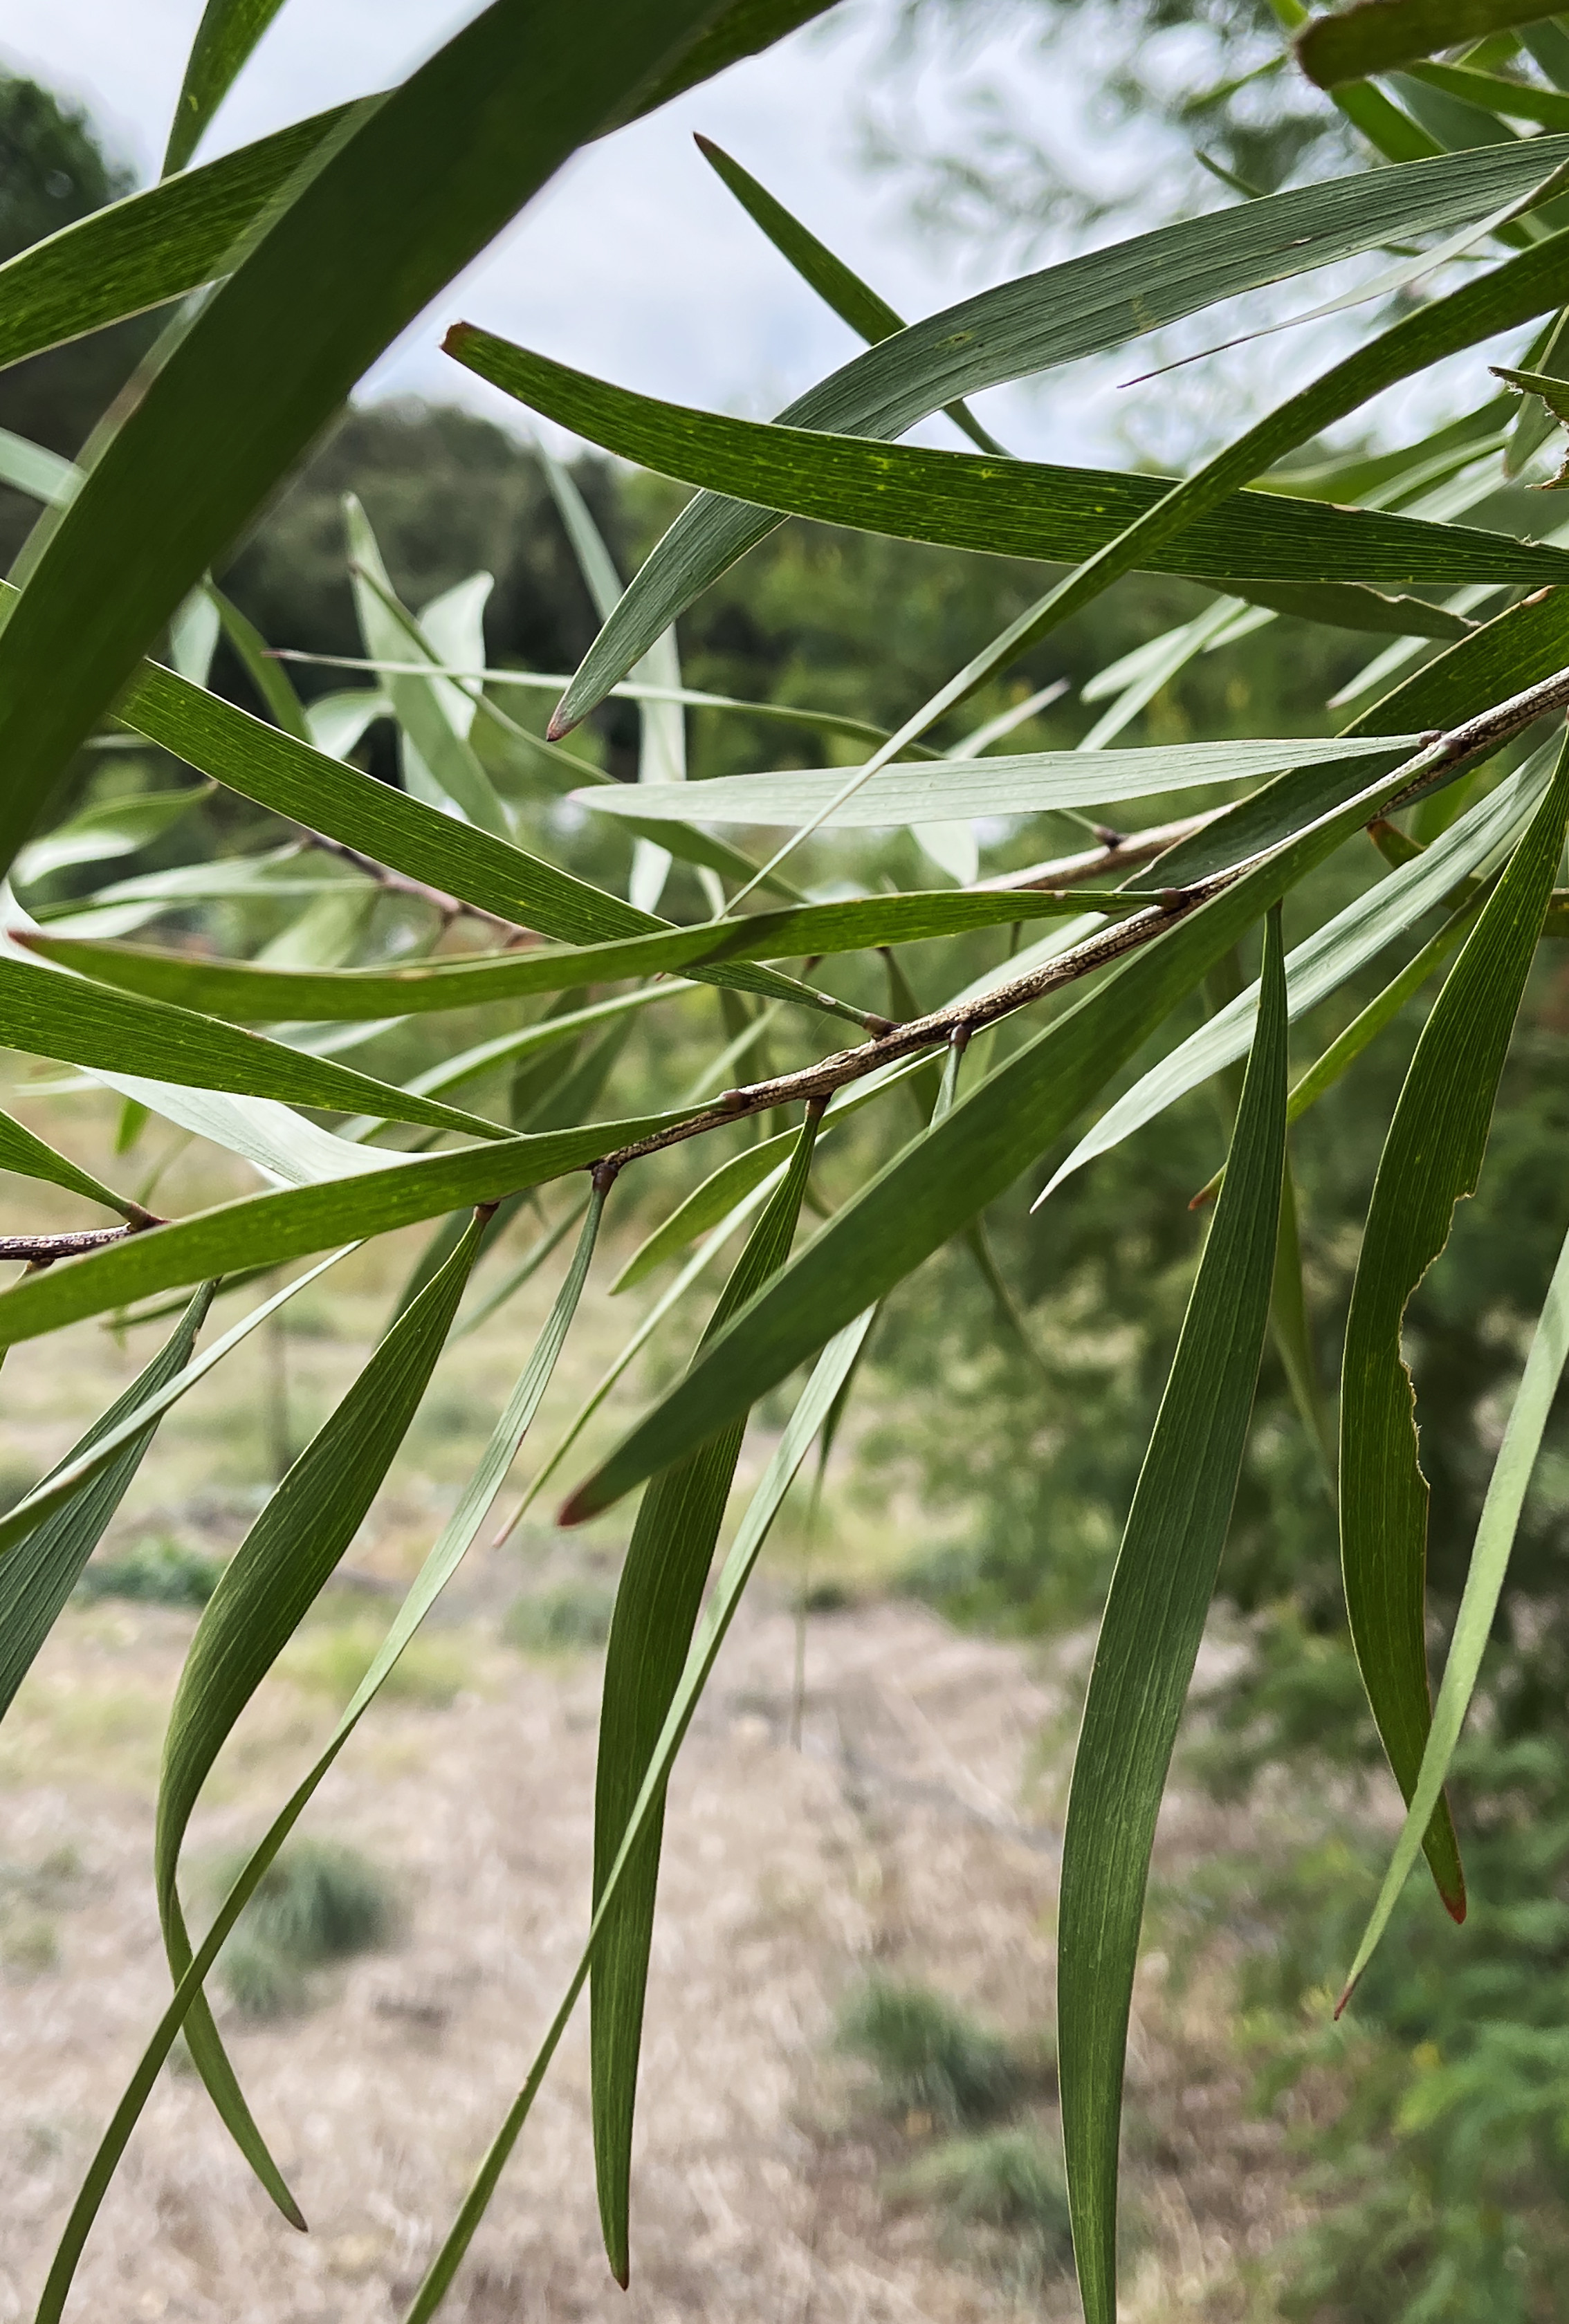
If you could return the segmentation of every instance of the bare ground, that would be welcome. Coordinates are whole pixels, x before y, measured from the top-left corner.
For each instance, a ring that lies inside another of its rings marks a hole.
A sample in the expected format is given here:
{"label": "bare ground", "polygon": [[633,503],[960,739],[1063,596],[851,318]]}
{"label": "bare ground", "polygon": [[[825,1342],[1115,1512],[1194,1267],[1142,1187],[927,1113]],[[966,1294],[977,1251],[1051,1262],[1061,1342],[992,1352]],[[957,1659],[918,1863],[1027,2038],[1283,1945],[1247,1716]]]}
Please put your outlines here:
{"label": "bare ground", "polygon": [[[1013,1649],[954,1637],[918,1609],[883,1603],[810,1620],[803,1748],[789,1745],[794,1627],[784,1610],[743,1617],[691,1736],[673,1790],[643,2057],[630,2294],[613,2286],[600,2254],[590,2172],[585,2021],[576,2020],[449,2306],[458,2319],[750,2318],[792,2324],[1072,2313],[1065,2282],[1020,2287],[952,2249],[931,2218],[882,2200],[894,2133],[871,2123],[829,2046],[835,2004],[872,1960],[937,1985],[991,2021],[1024,2034],[1048,2020],[1057,1831],[1026,1780],[1047,1698]],[[313,1822],[392,1868],[406,1904],[398,1941],[335,1976],[309,2015],[262,2025],[225,2018],[241,2078],[312,2223],[302,2238],[271,2212],[189,2071],[165,2070],[88,2251],[75,2305],[81,2316],[382,2324],[408,2299],[522,2076],[581,1943],[586,1914],[598,1662],[530,1663],[494,1646],[470,1648],[475,1684],[449,1705],[379,1706],[319,1798]],[[61,1705],[111,1740],[125,1778],[22,1782],[0,1796],[0,1858],[38,1868],[59,1959],[23,1964],[5,1990],[0,2139],[8,2193],[0,2318],[28,2314],[81,2168],[169,1989],[150,1890],[152,1737],[192,1623],[165,1609],[72,1609],[31,1682],[32,1721]],[[1272,2221],[1278,2170],[1241,2119],[1232,2080],[1167,2023],[1135,2034],[1132,2078],[1158,2135],[1140,2177],[1146,2246],[1131,2286],[1134,2315],[1234,2314],[1232,2261],[1253,2240],[1250,2179]],[[318,1699],[281,1682],[253,1715],[193,1838],[193,1859],[253,1838],[328,1719]]]}
{"label": "bare ground", "polygon": [[[962,1637],[880,1589],[892,1563],[922,1536],[919,1510],[833,1504],[831,1569],[857,1601],[808,1621],[801,1748],[790,1739],[798,1521],[790,1517],[724,1654],[673,1781],[641,2083],[630,2293],[610,2282],[598,2241],[588,2130],[586,2012],[575,2021],[445,2313],[474,2324],[726,2319],[726,2324],[946,2324],[1076,2312],[1066,2278],[1028,2276],[889,2190],[929,2126],[878,2118],[831,2042],[839,2001],[872,1965],[928,1983],[1027,2043],[1049,2028],[1065,1697],[1022,1649]],[[201,2324],[394,2324],[520,2083],[576,1960],[586,1923],[598,1658],[528,1659],[503,1641],[500,1618],[521,1584],[613,1572],[616,1519],[568,1547],[546,1529],[472,1556],[395,1694],[376,1703],[311,1808],[309,1830],[354,1843],[389,1872],[402,1906],[395,1941],[320,1980],[309,2013],[261,2025],[218,2007],[245,2087],[312,2225],[301,2237],[272,2212],[189,2069],[166,2068],[88,2245],[69,2312],[109,2323],[168,2317]],[[169,1993],[150,1880],[152,1816],[162,1729],[195,1615],[111,1600],[68,1609],[0,1732],[0,2324],[30,2315],[81,2172]],[[1123,2310],[1132,2321],[1251,2314],[1239,2273],[1294,2218],[1276,2132],[1249,2120],[1216,1981],[1168,1997],[1156,1956],[1142,1975],[1130,2052],[1130,2181],[1138,2220]],[[390,1609],[370,1591],[331,1593],[247,1711],[208,1784],[186,1853],[198,1900],[204,1866],[257,1836],[327,1735]],[[152,1535],[221,1554],[235,1547],[266,1492],[273,1355],[260,1335],[171,1414],[110,1533],[111,1551]],[[473,1462],[555,1285],[548,1269],[490,1330],[454,1343],[351,1561],[384,1589],[408,1579]],[[167,1322],[122,1338],[94,1325],[12,1352],[0,1380],[0,1483],[36,1477],[147,1360]],[[363,1360],[418,1237],[354,1258],[290,1310],[289,1409],[298,1445]],[[586,1303],[536,1434],[544,1446],[636,1319],[604,1298]],[[1210,1805],[1170,1798],[1160,1843],[1168,1867],[1240,1836]],[[66,1224],[64,1198],[28,1187],[16,1222]],[[778,1415],[765,1410],[742,1466],[754,1476]],[[226,1190],[207,1165],[181,1204]],[[104,1167],[97,1118],[84,1120],[83,1147]],[[1048,2091],[1033,2118],[1055,2136]]]}

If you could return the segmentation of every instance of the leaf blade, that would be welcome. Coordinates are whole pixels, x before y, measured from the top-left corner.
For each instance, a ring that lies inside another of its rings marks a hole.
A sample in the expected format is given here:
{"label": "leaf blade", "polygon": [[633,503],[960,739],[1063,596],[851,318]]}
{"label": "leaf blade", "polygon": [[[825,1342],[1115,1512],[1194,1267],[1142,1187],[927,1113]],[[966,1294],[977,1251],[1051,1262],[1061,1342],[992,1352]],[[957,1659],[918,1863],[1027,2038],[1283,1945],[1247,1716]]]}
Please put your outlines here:
{"label": "leaf blade", "polygon": [[[1425,1622],[1427,1486],[1419,1466],[1410,1376],[1401,1355],[1401,1324],[1408,1299],[1448,1240],[1454,1206],[1479,1180],[1498,1082],[1548,899],[1569,812],[1569,745],[1564,745],[1551,785],[1450,973],[1422,1031],[1380,1157],[1351,1301],[1343,1361],[1340,1456],[1342,1558],[1348,1616],[1363,1683],[1395,1776],[1407,1800],[1415,1788],[1431,1723]],[[1449,1810],[1439,1798],[1424,1844],[1438,1890],[1453,1917],[1465,1916],[1464,1882]]]}
{"label": "leaf blade", "polygon": [[1064,1841],[1058,1921],[1058,2056],[1069,2204],[1085,2324],[1115,2324],[1118,2147],[1123,2058],[1150,1849],[1175,1736],[1199,1646],[1234,1499],[1269,1308],[1285,1158],[1287,1037],[1283,951],[1278,907],[1269,918],[1258,1021],[1221,1204],[1201,1264],[1112,1574],[1075,1758]]}

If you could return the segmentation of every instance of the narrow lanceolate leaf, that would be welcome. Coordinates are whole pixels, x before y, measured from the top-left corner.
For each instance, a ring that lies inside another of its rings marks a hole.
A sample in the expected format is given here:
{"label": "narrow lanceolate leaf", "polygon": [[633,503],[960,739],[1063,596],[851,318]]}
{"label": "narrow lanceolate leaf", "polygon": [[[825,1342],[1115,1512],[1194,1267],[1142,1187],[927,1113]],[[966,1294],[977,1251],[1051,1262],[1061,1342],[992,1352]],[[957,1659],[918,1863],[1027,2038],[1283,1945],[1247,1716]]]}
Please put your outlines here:
{"label": "narrow lanceolate leaf", "polygon": [[1198,1650],[1234,1500],[1269,1307],[1284,1165],[1287,1038],[1283,954],[1278,909],[1269,918],[1256,1033],[1237,1118],[1227,1174],[1119,1552],[1095,1655],[1074,1766],[1065,1834],[1058,1916],[1058,2060],[1066,2161],[1075,2259],[1087,2324],[1115,2324],[1118,2154],[1124,2051],[1151,1845],[1175,1737]]}
{"label": "narrow lanceolate leaf", "polygon": [[[235,1721],[347,1549],[403,1440],[441,1351],[478,1247],[483,1224],[477,1217],[452,1258],[387,1333],[337,1408],[296,1462],[228,1564],[199,1622],[178,1683],[166,1732],[154,1838],[155,1881],[166,1949],[177,1987],[193,1959],[177,1886],[180,1855],[189,1820],[214,1761]],[[204,1998],[190,2007],[185,2029],[191,2054],[227,2126],[277,2204],[297,2227],[302,2219],[250,2116]]]}
{"label": "narrow lanceolate leaf", "polygon": [[1539,0],[1356,0],[1356,5],[1315,19],[1297,39],[1297,53],[1306,75],[1323,88],[1380,74],[1506,28],[1537,20],[1553,12]]}
{"label": "narrow lanceolate leaf", "polygon": [[160,1000],[178,995],[222,1015],[242,1019],[357,1020],[461,1007],[615,981],[678,973],[696,977],[713,964],[759,956],[801,957],[922,941],[1024,921],[1075,917],[1089,908],[1115,914],[1146,908],[1147,899],[1112,890],[1075,890],[996,892],[913,891],[698,924],[643,937],[565,951],[541,949],[448,960],[387,971],[291,972],[243,963],[201,962],[185,954],[29,934],[29,947],[115,987]]}
{"label": "narrow lanceolate leaf", "polygon": [[429,2324],[446,2295],[500,2181],[621,1901],[624,1884],[635,1878],[646,1835],[661,1816],[670,1771],[768,1533],[815,1437],[828,1425],[853,1373],[872,1319],[870,1313],[849,1325],[826,1347],[757,1487],[706,1609],[615,1857],[601,1890],[584,1950],[518,2097],[494,2141],[457,2216],[408,2311],[406,2324]]}
{"label": "narrow lanceolate leaf", "polygon": [[[800,276],[846,324],[872,345],[904,329],[904,318],[808,229],[744,168],[711,140],[698,134],[694,140],[706,161],[753,220]],[[980,449],[1002,456],[1004,450],[960,401],[946,407],[948,417]]]}
{"label": "narrow lanceolate leaf", "polygon": [[[509,827],[505,811],[484,767],[467,737],[473,706],[438,681],[420,675],[388,674],[384,685],[402,735],[406,784],[410,789],[436,788],[437,796],[429,802],[442,809],[448,801],[466,819],[505,840]],[[435,665],[438,659],[421,628],[395,595],[374,533],[356,496],[345,497],[345,517],[355,608],[367,655],[387,660],[414,657]]]}
{"label": "narrow lanceolate leaf", "polygon": [[[1536,754],[1516,775],[1473,807],[1433,845],[1360,897],[1294,950],[1287,964],[1289,1012],[1294,1020],[1308,1011],[1429,911],[1444,904],[1457,886],[1500,848],[1536,804],[1547,783],[1556,746]],[[1112,1148],[1244,1052],[1257,999],[1256,987],[1223,1008],[1151,1068],[1100,1118],[1059,1166],[1041,1196],[1042,1201],[1076,1170]]]}
{"label": "narrow lanceolate leaf", "polygon": [[106,1414],[56,1470],[0,1517],[0,1561],[13,1556],[34,1531],[69,1504],[91,1480],[144,1434],[150,1437],[163,1412],[190,1391],[247,1336],[338,1261],[355,1245],[346,1246],[285,1286],[161,1385],[148,1389],[116,1419]]}
{"label": "narrow lanceolate leaf", "polygon": [[[652,1482],[641,1503],[623,1567],[607,1648],[595,1788],[595,1892],[596,1904],[609,1877],[685,1667],[743,1434],[743,1417]],[[591,1983],[591,2065],[595,2162],[602,2225],[611,2269],[624,2287],[629,2270],[628,2219],[632,2122],[663,1816],[657,1810],[625,1877],[621,1897],[603,1931]],[[798,1136],[791,1166],[752,1231],[714,1313],[706,1338],[710,1338],[786,1260],[812,1163],[817,1118],[812,1111]]]}
{"label": "narrow lanceolate leaf", "polygon": [[[483,830],[468,826],[297,740],[156,665],[146,665],[117,714],[125,724],[254,803],[340,842],[446,894],[552,937],[579,943],[658,932],[667,925],[611,894]],[[813,989],[765,969],[739,966],[713,973],[715,981],[860,1019]],[[0,584],[0,606],[9,602]]]}
{"label": "narrow lanceolate leaf", "polygon": [[444,1214],[462,1205],[488,1203],[586,1167],[605,1154],[690,1115],[682,1111],[521,1137],[458,1153],[407,1158],[343,1179],[298,1185],[238,1200],[100,1249],[86,1258],[60,1261],[0,1291],[0,1348],[179,1286],[312,1254],[337,1241],[369,1237]]}
{"label": "narrow lanceolate leaf", "polygon": [[[0,1715],[2,1719],[130,1485],[157,1430],[154,1416],[80,1484],[53,1514],[42,1519],[0,1564]],[[55,1473],[70,1470],[185,1369],[212,1296],[211,1285],[199,1288],[167,1342],[133,1383],[74,1445]]]}
{"label": "narrow lanceolate leaf", "polygon": [[1110,973],[1105,981],[992,1070],[844,1204],[802,1252],[700,1351],[691,1369],[577,1489],[563,1514],[565,1522],[582,1521],[685,1454],[745,1410],[844,1324],[877,1301],[1011,1185],[1061,1134],[1170,1011],[1260,915],[1378,810],[1376,788],[1334,809]]}
{"label": "narrow lanceolate leaf", "polygon": [[876,769],[844,804],[825,814],[855,771],[854,768],[794,769],[712,778],[690,788],[685,798],[637,798],[626,788],[583,789],[572,795],[586,808],[615,815],[626,808],[646,816],[682,816],[705,822],[790,825],[822,821],[824,828],[862,828],[946,819],[1059,812],[1065,808],[1107,805],[1192,788],[1274,775],[1287,768],[1415,750],[1419,735],[1372,737],[1264,739],[1090,752],[1083,750],[894,763]]}
{"label": "narrow lanceolate leaf", "polygon": [[655,1229],[623,1268],[610,1288],[614,1296],[635,1286],[731,1213],[737,1203],[783,1161],[797,1141],[797,1132],[787,1131],[747,1148],[719,1167]]}
{"label": "narrow lanceolate leaf", "polygon": [[[1569,141],[1555,139],[1485,149],[1303,188],[1155,231],[1005,284],[930,317],[858,356],[785,410],[780,419],[799,428],[891,439],[954,399],[1116,346],[1228,297],[1330,263],[1405,235],[1460,226],[1527,191],[1569,154]],[[631,586],[622,610],[591,650],[554,721],[558,733],[584,717],[678,613],[779,521],[771,512],[705,496],[684,512]]]}
{"label": "narrow lanceolate leaf", "polygon": [[507,1135],[498,1124],[432,1099],[418,1097],[358,1071],[165,1002],[126,995],[103,984],[0,958],[0,1034],[8,1047],[29,1053],[214,1090],[231,1091],[294,1103],[408,1121],[495,1139]]}
{"label": "narrow lanceolate leaf", "polygon": [[1426,1744],[1407,1812],[1374,1908],[1352,1963],[1337,2008],[1343,2010],[1380,1941],[1421,1848],[1472,1696],[1503,1586],[1518,1519],[1569,1350],[1569,1243],[1567,1240],[1559,1257],[1489,1483]]}
{"label": "narrow lanceolate leaf", "polygon": [[141,1205],[118,1194],[56,1151],[8,1114],[0,1111],[0,1168],[56,1185],[114,1211],[126,1218],[143,1220],[148,1215]]}
{"label": "narrow lanceolate leaf", "polygon": [[578,1303],[591,1260],[603,1206],[603,1189],[594,1189],[575,1259],[542,1333],[477,1465],[322,1752],[241,1869],[183,1976],[128,2085],[83,2181],[51,2267],[36,2324],[58,2324],[70,2282],[97,2209],[143,2107],[226,1939],[288,1836],[478,1532],[544,1395]]}
{"label": "narrow lanceolate leaf", "polygon": [[[1363,1681],[1394,1773],[1408,1803],[1414,1794],[1431,1722],[1424,1597],[1428,1488],[1419,1464],[1411,1379],[1401,1356],[1401,1323],[1408,1300],[1448,1239],[1454,1204],[1478,1184],[1500,1075],[1546,907],[1569,815],[1569,747],[1565,747],[1551,787],[1457,960],[1423,1029],[1380,1158],[1350,1306],[1343,1374],[1341,1433],[1342,1555],[1349,1619]],[[1439,1797],[1423,1842],[1443,1900],[1456,1920],[1464,1916],[1464,1882],[1448,1809]]]}
{"label": "narrow lanceolate leaf", "polygon": [[613,112],[605,125],[607,131],[626,119],[640,118],[677,96],[726,69],[732,64],[759,53],[827,12],[836,0],[728,0],[708,24],[678,56],[650,76],[626,107]]}
{"label": "narrow lanceolate leaf", "polygon": [[208,0],[189,56],[163,162],[164,175],[183,169],[235,78],[281,4],[281,0]]}
{"label": "narrow lanceolate leaf", "polygon": [[89,214],[0,265],[0,367],[181,296],[217,276],[262,208],[342,124],[351,107],[339,107],[289,126],[216,161]]}
{"label": "narrow lanceolate leaf", "polygon": [[25,586],[0,635],[0,753],[8,772],[0,813],[0,867],[7,867],[78,747],[133,676],[138,660],[189,591],[398,331],[485,244],[605,118],[681,49],[713,13],[713,0],[603,0],[590,37],[572,0],[494,0],[397,88],[355,112],[317,149],[281,206],[264,215],[239,263],[186,326],[165,337],[133,404],[30,563]]}
{"label": "narrow lanceolate leaf", "polygon": [[[734,419],[635,394],[462,323],[447,335],[446,352],[507,393],[596,444],[660,473],[771,508],[890,536],[1074,565],[1104,548],[1173,492],[1173,480],[998,458]],[[1152,543],[1140,567],[1225,583],[1242,578],[1299,584],[1356,580],[1404,586],[1569,577],[1569,553],[1482,531],[1269,493],[1232,492],[1181,531]]]}

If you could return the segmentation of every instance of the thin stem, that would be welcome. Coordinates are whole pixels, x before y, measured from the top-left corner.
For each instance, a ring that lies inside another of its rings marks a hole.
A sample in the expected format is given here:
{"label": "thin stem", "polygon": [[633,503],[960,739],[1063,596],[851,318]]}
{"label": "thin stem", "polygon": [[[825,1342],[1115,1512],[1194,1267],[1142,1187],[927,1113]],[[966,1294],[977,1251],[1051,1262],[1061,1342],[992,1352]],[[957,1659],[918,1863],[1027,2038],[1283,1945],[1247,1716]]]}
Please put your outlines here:
{"label": "thin stem", "polygon": [[[800,1102],[825,1102],[837,1090],[907,1056],[947,1043],[959,1032],[971,1036],[1046,994],[1122,958],[1234,883],[1288,842],[1283,841],[1188,885],[1155,891],[1147,906],[1125,919],[1103,928],[1033,970],[974,998],[955,1001],[803,1069],[727,1092],[702,1113],[628,1146],[614,1156],[618,1167],[759,1111]],[[1489,756],[1511,738],[1569,703],[1569,669],[1447,733],[1434,732],[1409,760],[1360,794],[1375,819],[1407,807],[1469,761]],[[1343,814],[1356,799],[1329,808],[1320,821]]]}

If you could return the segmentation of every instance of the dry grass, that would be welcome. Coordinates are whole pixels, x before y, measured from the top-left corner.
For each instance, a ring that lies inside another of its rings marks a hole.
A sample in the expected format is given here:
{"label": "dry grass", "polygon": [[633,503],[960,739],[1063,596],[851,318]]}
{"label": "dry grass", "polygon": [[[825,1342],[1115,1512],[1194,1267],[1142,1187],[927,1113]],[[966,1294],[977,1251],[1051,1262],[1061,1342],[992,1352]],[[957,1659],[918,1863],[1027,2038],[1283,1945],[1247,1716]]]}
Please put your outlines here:
{"label": "dry grass", "polygon": [[[844,2001],[869,1975],[931,1987],[1033,2055],[1050,2020],[1060,1755],[1038,1744],[1061,1706],[1018,1650],[955,1637],[913,1606],[877,1602],[876,1585],[908,1554],[918,1511],[868,1515],[830,1494],[813,1578],[854,1586],[859,1603],[809,1619],[801,1750],[791,1749],[793,1518],[725,1652],[673,1784],[642,2072],[630,2301],[610,2285],[599,2251],[587,2131],[586,2025],[575,2024],[448,2311],[471,2324],[597,2319],[957,2324],[1075,2312],[1057,2263],[1020,2273],[979,2196],[970,2235],[946,2197],[909,2200],[933,2135],[918,2117],[872,2116],[831,2037]],[[626,1520],[615,1512],[582,1540],[534,1525],[503,1552],[476,1548],[388,1698],[374,1708],[310,1812],[309,1832],[357,1849],[387,1876],[401,1906],[392,1947],[318,1971],[309,2016],[257,2024],[219,2001],[242,2079],[314,2227],[300,2239],[272,2215],[189,2070],[165,2072],[88,2250],[78,2313],[221,2324],[388,2324],[414,2284],[521,2077],[579,1948],[586,1916],[598,1664],[591,1633],[565,1643],[509,1608],[597,1605],[614,1581]],[[161,1730],[195,1612],[112,1598],[70,1607],[0,1731],[0,2151],[7,2218],[0,2246],[0,2324],[28,2315],[76,2181],[168,1990],[149,1877]],[[190,1837],[191,1877],[255,1837],[324,1737],[461,1483],[554,1292],[549,1269],[488,1330],[456,1342],[349,1562],[247,1711],[214,1773]],[[1235,2262],[1278,2225],[1285,2181],[1272,2144],[1250,2126],[1216,2028],[1215,1997],[1195,1987],[1180,2019],[1162,2000],[1156,1960],[1142,1982],[1131,2061],[1136,2195],[1146,2225],[1127,2310],[1136,2319],[1239,2315]],[[267,1351],[254,1341],[170,1416],[105,1545],[114,1556],[151,1537],[220,1558],[233,1550],[268,1490]],[[148,1358],[159,1326],[120,1338],[93,1323],[11,1353],[0,1400],[0,1478],[37,1475]],[[286,1354],[294,1442],[324,1416],[356,1370],[422,1238],[412,1234],[348,1260],[292,1310]],[[545,1447],[637,1320],[637,1301],[588,1300],[534,1439]],[[161,1185],[170,1209],[236,1191],[244,1174],[186,1154]],[[15,1224],[66,1223],[79,1214],[62,1195],[5,1180]],[[85,1100],[69,1133],[92,1167],[135,1185],[108,1154],[103,1106]],[[1168,1846],[1214,1845],[1214,1811],[1177,1799]],[[1049,2093],[1035,2092],[1018,2135],[1051,2145]],[[641,1393],[626,1383],[588,1440],[605,1441]],[[755,1474],[771,1440],[758,1428],[743,1462]],[[1002,2176],[1025,2184],[1022,2145]]]}

